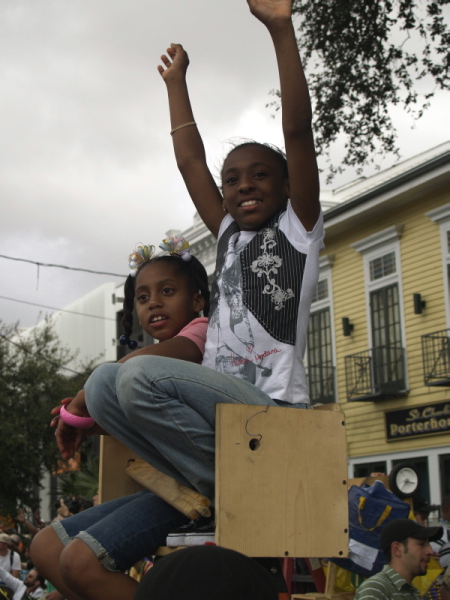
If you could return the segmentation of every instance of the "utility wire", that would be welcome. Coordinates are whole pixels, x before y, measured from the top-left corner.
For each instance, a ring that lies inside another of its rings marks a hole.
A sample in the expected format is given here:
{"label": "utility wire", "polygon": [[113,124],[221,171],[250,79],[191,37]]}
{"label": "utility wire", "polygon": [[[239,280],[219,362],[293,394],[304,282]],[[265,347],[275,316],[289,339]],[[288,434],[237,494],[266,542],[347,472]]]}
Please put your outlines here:
{"label": "utility wire", "polygon": [[53,264],[45,263],[38,262],[25,259],[8,256],[0,254],[0,258],[11,260],[24,262],[33,264],[39,266],[59,268],[69,270],[85,272],[93,274],[107,275],[117,277],[126,278],[126,275],[114,273],[98,271],[87,269],[71,267],[64,265]]}
{"label": "utility wire", "polygon": [[[54,362],[42,355],[40,355],[41,359],[50,364],[60,369],[63,369],[77,375],[83,376],[84,374],[59,364]],[[29,354],[35,355],[35,353],[15,342],[6,336],[0,333],[0,337],[6,341],[20,349],[20,350]]]}
{"label": "utility wire", "polygon": [[105,320],[116,321],[116,319],[97,315],[93,315],[70,310],[53,307],[36,303],[21,300],[0,295],[0,299],[3,299],[11,301],[20,303],[48,309],[60,312],[64,312],[77,315],[94,318]]}

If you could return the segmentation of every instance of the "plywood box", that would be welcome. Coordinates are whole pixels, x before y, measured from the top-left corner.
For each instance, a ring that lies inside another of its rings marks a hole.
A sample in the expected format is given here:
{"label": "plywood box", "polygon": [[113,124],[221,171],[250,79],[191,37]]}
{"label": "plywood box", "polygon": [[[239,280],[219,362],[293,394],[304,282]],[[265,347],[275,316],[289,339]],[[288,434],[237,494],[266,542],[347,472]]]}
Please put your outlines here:
{"label": "plywood box", "polygon": [[129,459],[136,459],[137,455],[120,442],[110,436],[101,436],[100,453],[99,492],[99,501],[102,503],[121,497],[135,493],[143,488],[130,477],[125,472]]}
{"label": "plywood box", "polygon": [[348,506],[346,438],[343,412],[305,410],[292,408],[223,404],[216,408],[216,543],[251,556],[331,557],[348,556]]}

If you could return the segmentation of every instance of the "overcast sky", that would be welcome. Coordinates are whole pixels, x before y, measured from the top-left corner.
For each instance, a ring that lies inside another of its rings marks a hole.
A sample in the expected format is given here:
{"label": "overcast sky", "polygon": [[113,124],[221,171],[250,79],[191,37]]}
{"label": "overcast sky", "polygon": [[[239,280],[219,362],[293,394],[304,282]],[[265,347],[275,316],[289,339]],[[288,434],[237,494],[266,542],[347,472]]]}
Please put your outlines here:
{"label": "overcast sky", "polygon": [[[157,70],[160,56],[170,42],[182,42],[191,57],[188,80],[196,118],[205,142],[211,169],[217,172],[230,138],[249,137],[283,146],[279,116],[274,119],[265,105],[271,101],[270,90],[279,86],[272,46],[266,30],[250,13],[244,0],[5,0],[0,3],[0,138],[0,254],[33,261],[127,274],[127,257],[137,241],[158,245],[168,229],[184,229],[191,225],[194,212],[175,165],[172,152],[166,90]],[[107,280],[121,282],[116,278],[41,267],[0,257],[0,321],[30,326],[52,311],[18,302],[26,302],[62,308]],[[399,108],[394,114],[403,159],[448,140],[448,98],[440,92],[423,119],[411,130],[412,123]],[[348,172],[333,183],[333,188],[356,177]],[[381,167],[388,168],[393,161],[386,160]]]}

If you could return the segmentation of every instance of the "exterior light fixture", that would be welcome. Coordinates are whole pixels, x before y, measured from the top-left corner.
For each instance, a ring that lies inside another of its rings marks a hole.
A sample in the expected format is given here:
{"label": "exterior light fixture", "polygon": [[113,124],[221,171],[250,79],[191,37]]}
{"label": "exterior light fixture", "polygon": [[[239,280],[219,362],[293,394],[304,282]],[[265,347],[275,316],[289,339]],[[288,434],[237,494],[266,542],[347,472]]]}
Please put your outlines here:
{"label": "exterior light fixture", "polygon": [[342,320],[343,335],[346,336],[350,336],[353,330],[354,330],[354,326],[351,322],[350,324],[350,319],[346,317],[345,316]]}
{"label": "exterior light fixture", "polygon": [[414,293],[413,296],[414,310],[414,314],[421,314],[423,313],[423,309],[426,307],[426,303],[422,298],[420,293]]}

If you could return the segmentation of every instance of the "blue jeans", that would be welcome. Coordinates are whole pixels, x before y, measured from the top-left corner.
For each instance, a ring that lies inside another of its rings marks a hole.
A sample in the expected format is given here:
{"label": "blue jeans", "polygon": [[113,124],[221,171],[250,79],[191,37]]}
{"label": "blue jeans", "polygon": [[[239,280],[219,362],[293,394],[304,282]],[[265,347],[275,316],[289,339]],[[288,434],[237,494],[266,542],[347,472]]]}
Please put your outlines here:
{"label": "blue jeans", "polygon": [[[253,385],[231,375],[220,373],[205,367],[184,361],[154,356],[140,356],[123,363],[108,363],[96,368],[85,385],[86,400],[90,415],[109,433],[155,467],[214,501],[215,447],[215,406],[220,403],[235,403],[272,406],[281,405]],[[105,568],[123,570],[154,551],[158,545],[164,544],[167,533],[188,521],[183,515],[150,492],[142,492],[136,495],[109,502],[64,520],[54,527],[64,544],[76,535],[92,549]],[[304,404],[294,406],[305,408]]]}
{"label": "blue jeans", "polygon": [[280,405],[252,384],[231,375],[217,372],[206,367],[180,360],[154,356],[139,356],[122,363],[108,363],[96,368],[85,385],[86,401],[90,415],[109,433],[156,468],[214,501],[215,447],[215,409],[217,404],[228,403],[275,406]]}
{"label": "blue jeans", "polygon": [[67,545],[74,537],[81,539],[92,550],[99,561],[109,571],[124,571],[146,556],[151,556],[159,546],[165,545],[167,533],[189,521],[186,517],[149,491],[142,491],[135,494],[104,503],[59,521],[53,522],[52,526],[63,544]]}

